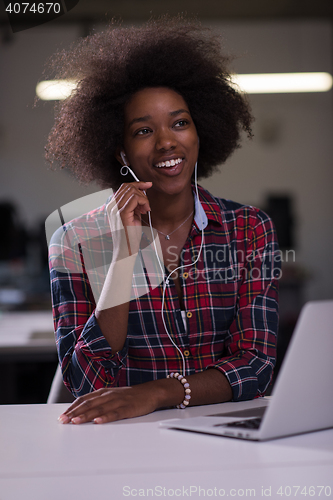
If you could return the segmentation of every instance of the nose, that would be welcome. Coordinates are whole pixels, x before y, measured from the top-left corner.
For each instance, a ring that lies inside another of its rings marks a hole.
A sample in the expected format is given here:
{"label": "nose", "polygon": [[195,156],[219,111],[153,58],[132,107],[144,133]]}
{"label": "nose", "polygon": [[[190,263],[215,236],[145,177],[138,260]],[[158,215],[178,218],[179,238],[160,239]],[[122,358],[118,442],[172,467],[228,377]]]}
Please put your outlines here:
{"label": "nose", "polygon": [[155,146],[158,151],[167,151],[171,150],[175,148],[177,144],[176,139],[173,132],[168,128],[158,129],[156,136],[156,141]]}

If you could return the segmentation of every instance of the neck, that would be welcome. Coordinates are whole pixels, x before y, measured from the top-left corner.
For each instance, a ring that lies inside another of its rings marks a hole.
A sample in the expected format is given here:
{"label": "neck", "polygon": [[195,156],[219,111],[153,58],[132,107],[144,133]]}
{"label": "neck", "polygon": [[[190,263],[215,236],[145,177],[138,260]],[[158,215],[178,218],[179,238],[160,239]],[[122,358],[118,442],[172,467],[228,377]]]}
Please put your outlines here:
{"label": "neck", "polygon": [[[147,193],[151,208],[151,216],[155,227],[161,229],[167,227],[169,231],[179,224],[181,224],[190,214],[193,209],[194,211],[194,198],[191,185],[185,190],[178,194],[170,195],[164,193],[149,191]],[[148,217],[144,215],[144,220],[147,221]]]}

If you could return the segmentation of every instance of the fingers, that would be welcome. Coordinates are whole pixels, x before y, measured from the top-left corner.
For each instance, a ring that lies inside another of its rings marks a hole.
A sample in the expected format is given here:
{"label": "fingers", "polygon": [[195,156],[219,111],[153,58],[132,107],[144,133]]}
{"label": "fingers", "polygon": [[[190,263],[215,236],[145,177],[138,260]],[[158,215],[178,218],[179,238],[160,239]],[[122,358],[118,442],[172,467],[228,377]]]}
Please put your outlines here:
{"label": "fingers", "polygon": [[139,385],[140,386],[116,388],[101,389],[87,395],[78,398],[59,418],[59,422],[66,424],[68,423],[79,424],[93,421],[98,424],[144,415],[153,411],[158,407],[152,393],[152,389],[143,384]]}
{"label": "fingers", "polygon": [[101,423],[113,421],[123,418],[128,418],[128,411],[131,407],[131,398],[125,397],[121,392],[130,390],[132,387],[124,387],[126,388],[101,389],[94,392],[78,398],[59,418],[58,421],[65,424],[68,423],[80,424],[93,421],[97,423]]}
{"label": "fingers", "polygon": [[135,216],[146,213],[150,211],[150,207],[149,202],[147,198],[143,193],[138,195],[136,192],[132,192],[129,190],[123,197],[118,205],[118,209],[121,216],[125,217],[128,213],[128,216],[126,220],[130,223]]}
{"label": "fingers", "polygon": [[133,211],[138,207],[140,213],[146,213],[150,210],[150,206],[149,201],[144,190],[148,189],[152,186],[152,182],[135,182],[137,183],[123,184],[121,186],[114,195],[115,200],[119,211],[122,212],[129,212]]}
{"label": "fingers", "polygon": [[148,189],[152,186],[152,182],[134,182],[132,183],[123,183],[120,187],[114,194],[112,199],[106,207],[113,239],[114,256],[117,258],[123,258],[129,255],[137,254],[142,234],[142,230],[141,215],[150,211],[150,204],[144,189]]}
{"label": "fingers", "polygon": [[62,415],[59,416],[58,421],[62,423],[69,423],[71,420],[71,418],[79,413],[78,410],[84,401],[89,401],[89,399],[93,399],[95,396],[95,394],[100,391],[96,391],[96,393],[90,393],[82,397],[77,398],[65,411]]}

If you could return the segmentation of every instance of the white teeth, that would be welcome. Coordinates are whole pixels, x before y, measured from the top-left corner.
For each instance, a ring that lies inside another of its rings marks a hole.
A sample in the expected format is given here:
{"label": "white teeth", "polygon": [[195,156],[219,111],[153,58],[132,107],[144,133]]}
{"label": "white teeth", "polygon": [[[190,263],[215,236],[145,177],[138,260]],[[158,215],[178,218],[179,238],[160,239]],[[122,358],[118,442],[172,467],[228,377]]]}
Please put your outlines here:
{"label": "white teeth", "polygon": [[172,159],[165,162],[161,162],[155,165],[155,166],[159,168],[164,167],[170,167],[174,166],[178,164],[182,161],[182,158],[177,158],[179,159]]}

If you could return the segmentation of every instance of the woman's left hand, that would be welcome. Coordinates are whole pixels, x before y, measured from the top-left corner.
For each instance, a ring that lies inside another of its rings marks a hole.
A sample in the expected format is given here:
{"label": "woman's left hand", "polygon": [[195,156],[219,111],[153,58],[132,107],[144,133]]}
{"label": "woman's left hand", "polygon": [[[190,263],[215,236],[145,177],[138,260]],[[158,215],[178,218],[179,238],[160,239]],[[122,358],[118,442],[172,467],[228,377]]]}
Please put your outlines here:
{"label": "woman's left hand", "polygon": [[80,397],[58,418],[61,423],[70,423],[79,424],[93,421],[98,424],[145,415],[152,412],[157,409],[158,405],[152,389],[149,385],[142,384],[137,386],[116,388],[103,388]]}

